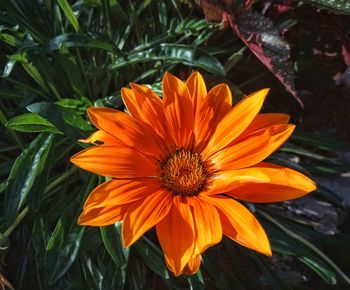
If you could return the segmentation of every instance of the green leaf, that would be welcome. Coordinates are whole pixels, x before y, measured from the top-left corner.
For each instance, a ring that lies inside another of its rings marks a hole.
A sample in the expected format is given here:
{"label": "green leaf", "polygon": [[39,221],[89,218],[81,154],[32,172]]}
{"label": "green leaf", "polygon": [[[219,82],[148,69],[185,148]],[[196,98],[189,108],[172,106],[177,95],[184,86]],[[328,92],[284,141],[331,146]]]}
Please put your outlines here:
{"label": "green leaf", "polygon": [[62,107],[72,109],[85,111],[88,106],[93,106],[89,99],[83,98],[80,100],[73,99],[69,99],[65,98],[58,101],[55,103]]}
{"label": "green leaf", "polygon": [[189,276],[186,276],[186,278],[188,282],[190,287],[189,289],[192,290],[203,290],[205,289],[205,285],[201,271],[199,270],[197,273]]}
{"label": "green leaf", "polygon": [[291,153],[303,156],[312,159],[320,161],[327,162],[333,164],[338,164],[339,162],[337,159],[324,156],[305,149],[299,146],[289,143],[285,143],[279,150],[283,152]]}
{"label": "green leaf", "polygon": [[5,194],[5,216],[8,223],[11,223],[16,217],[20,208],[21,208],[29,192],[38,176],[42,171],[45,165],[45,162],[53,140],[53,135],[42,134],[37,137],[16,159],[9,176],[7,188]]}
{"label": "green leaf", "polygon": [[64,244],[64,231],[63,224],[61,219],[60,218],[56,225],[55,229],[51,236],[50,240],[48,242],[46,249],[46,251],[49,251],[55,248],[62,248]]}
{"label": "green leaf", "polygon": [[327,283],[331,285],[336,285],[337,283],[336,275],[327,264],[323,262],[320,258],[305,251],[303,255],[298,257],[298,259],[308,266],[308,267],[314,271]]}
{"label": "green leaf", "polygon": [[48,132],[62,134],[62,132],[60,131],[53,125],[48,121],[40,116],[40,115],[32,113],[28,113],[26,114],[20,115],[13,118],[9,120],[5,127],[7,127],[15,131],[26,132]]}
{"label": "green leaf", "polygon": [[[317,273],[324,279],[329,281],[330,284],[334,283],[333,278],[332,272],[334,271],[341,276],[348,285],[350,285],[350,279],[330,258],[317,247],[301,235],[296,232],[298,231],[293,230],[286,226],[287,224],[296,226],[298,225],[292,222],[287,223],[284,219],[284,223],[273,217],[260,209],[258,212],[261,215],[267,220],[276,226],[284,232],[289,236],[297,241],[297,242],[304,247],[298,256],[300,260],[302,257],[302,262],[307,264]],[[311,232],[316,234],[318,232],[312,231]],[[305,234],[306,234],[306,231],[301,231]],[[326,275],[323,278],[322,275]],[[313,262],[312,260],[317,260]]]}
{"label": "green leaf", "polygon": [[226,73],[230,71],[242,58],[243,57],[243,53],[246,47],[244,47],[238,51],[234,52],[228,59],[224,66],[225,72]]}
{"label": "green leaf", "polygon": [[164,261],[164,257],[162,251],[156,246],[148,239],[146,237],[142,237],[135,243],[135,247],[139,253],[142,257],[145,264],[153,271],[164,279],[169,279],[169,274]]}
{"label": "green leaf", "polygon": [[85,228],[81,226],[76,226],[75,229],[70,232],[65,240],[64,245],[58,256],[54,269],[50,277],[49,284],[51,285],[57,282],[67,271],[76,259]]}
{"label": "green leaf", "polygon": [[81,132],[80,128],[85,125],[87,126],[83,128],[87,130],[91,129],[87,122],[82,120],[81,116],[80,116],[73,110],[69,110],[61,107],[55,104],[46,102],[39,102],[27,106],[28,111],[35,113],[39,115],[47,120],[53,124],[58,129],[62,132],[68,137],[74,140],[85,137],[83,136],[85,135]]}
{"label": "green leaf", "polygon": [[129,55],[127,60],[119,59],[112,65],[111,64],[110,69],[120,69],[127,66],[140,63],[159,60],[167,62],[180,62],[186,65],[188,65],[201,68],[209,72],[223,76],[225,75],[225,71],[223,66],[217,59],[206,52],[198,48],[188,45],[178,44],[162,43],[160,45],[144,51],[140,51],[136,53],[132,53]]}
{"label": "green leaf", "polygon": [[66,47],[75,47],[92,48],[104,50],[115,53],[120,56],[123,56],[123,53],[119,50],[115,44],[105,39],[100,36],[92,34],[87,35],[81,34],[63,34],[57,36],[50,41],[47,48],[48,51],[60,50],[62,45]]}
{"label": "green leaf", "polygon": [[79,30],[79,24],[77,19],[71,7],[67,1],[68,0],[58,0],[58,3],[60,7],[63,11],[67,19],[71,24],[76,32],[80,31]]}
{"label": "green leaf", "polygon": [[124,248],[122,244],[121,230],[122,222],[119,222],[115,224],[110,226],[100,227],[100,228],[102,239],[107,250],[111,256],[113,260],[118,267],[125,267],[128,263],[129,253],[130,249],[128,248]]}
{"label": "green leaf", "polygon": [[309,145],[324,150],[328,150],[332,152],[338,151],[343,152],[349,152],[350,150],[350,146],[347,144],[339,142],[329,136],[326,136],[318,134],[313,134],[299,131],[295,134],[293,134],[290,139],[301,143],[302,144]]}
{"label": "green leaf", "polygon": [[328,9],[333,11],[338,12],[345,14],[350,14],[350,4],[349,0],[331,0],[333,1],[327,0],[298,0],[300,1],[311,4],[317,6],[321,8]]}

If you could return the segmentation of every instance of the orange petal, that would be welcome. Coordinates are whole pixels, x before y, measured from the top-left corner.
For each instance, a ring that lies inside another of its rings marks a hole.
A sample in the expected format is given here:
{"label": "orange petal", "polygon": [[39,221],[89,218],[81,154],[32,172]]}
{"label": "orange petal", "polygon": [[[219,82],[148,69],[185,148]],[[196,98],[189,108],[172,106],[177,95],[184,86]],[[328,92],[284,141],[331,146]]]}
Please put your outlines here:
{"label": "orange petal", "polygon": [[203,152],[203,159],[220,150],[232,142],[247,128],[259,112],[268,93],[269,89],[263,89],[248,96],[241,101],[226,114],[223,118],[218,124],[216,128],[215,132]]}
{"label": "orange petal", "polygon": [[151,228],[156,225],[168,214],[172,204],[172,194],[166,191],[162,190],[158,190],[141,200],[137,202],[133,203],[133,205],[129,207],[123,219],[122,231],[123,235],[123,242],[125,247],[129,247],[131,245],[136,241],[147,231]]}
{"label": "orange petal", "polygon": [[275,202],[299,198],[316,189],[316,184],[310,179],[304,175],[294,170],[268,163],[261,163],[246,170],[251,172],[252,175],[263,174],[268,181],[256,183],[248,182],[243,182],[233,190],[226,192],[228,194],[236,198],[252,202]]}
{"label": "orange petal", "polygon": [[270,179],[264,173],[259,170],[255,169],[255,167],[251,167],[249,168],[220,171],[216,173],[211,177],[211,181],[209,185],[207,190],[200,194],[203,195],[211,195],[225,193],[231,191],[236,188],[242,185],[245,185],[249,183],[253,183],[257,186],[261,183],[267,183]]}
{"label": "orange petal", "polygon": [[[122,97],[125,104],[132,116],[138,120],[147,124],[155,130],[163,140],[167,142],[171,140],[167,127],[165,115],[163,105],[161,100],[158,95],[149,88],[147,86],[130,83],[132,89],[122,88]],[[173,149],[174,144],[168,144],[169,150]]]}
{"label": "orange petal", "polygon": [[121,92],[122,99],[125,106],[130,114],[136,119],[140,121],[142,118],[140,115],[140,110],[138,107],[139,104],[138,103],[135,97],[135,95],[132,89],[124,87],[122,87]]}
{"label": "orange petal", "polygon": [[98,128],[108,133],[123,142],[126,146],[130,146],[136,150],[146,154],[151,155],[157,158],[161,158],[164,154],[164,145],[159,137],[149,126],[138,121],[136,119],[125,113],[117,110],[103,107],[90,107],[87,111],[91,122]]}
{"label": "orange petal", "polygon": [[70,161],[80,168],[100,175],[118,178],[131,178],[155,176],[158,174],[157,169],[156,161],[153,159],[128,147],[106,146],[102,145],[100,146],[96,146],[83,150],[71,157]]}
{"label": "orange petal", "polygon": [[178,148],[187,148],[191,147],[193,127],[194,121],[194,114],[192,101],[187,87],[183,82],[174,76],[169,73],[165,73],[162,83],[163,87],[163,96],[164,94],[163,102],[165,114],[167,120],[168,126],[170,133]]}
{"label": "orange petal", "polygon": [[197,256],[190,258],[189,262],[188,263],[183,270],[182,274],[190,275],[195,274],[199,270],[201,263],[201,255],[197,255]]}
{"label": "orange petal", "polygon": [[189,261],[192,256],[195,247],[194,234],[194,226],[192,214],[190,206],[184,202],[186,200],[179,196],[175,196],[173,199],[173,204],[170,211],[166,217],[156,226],[157,234],[160,244],[165,256],[166,263],[171,271],[173,271],[176,276],[180,275],[182,271]]}
{"label": "orange petal", "polygon": [[199,72],[195,71],[194,71],[186,81],[186,85],[189,91],[193,105],[193,108],[196,116],[196,112],[199,111],[199,107],[200,108],[203,101],[207,94],[207,91],[206,86],[204,80],[202,76]]}
{"label": "orange petal", "polygon": [[122,142],[111,135],[101,130],[99,130],[95,132],[87,138],[85,139],[80,139],[79,142],[90,144],[95,144],[97,140],[98,141],[103,142],[104,145],[111,146],[119,146],[123,144]]}
{"label": "orange petal", "polygon": [[[290,118],[291,117],[287,114],[279,113],[265,113],[261,114],[258,114],[244,132],[240,135],[238,139],[240,139],[245,136],[253,132],[270,126],[282,124],[286,124],[289,122]],[[237,138],[234,142],[236,143]]]}
{"label": "orange petal", "polygon": [[225,148],[211,156],[210,160],[217,170],[224,170],[237,169],[251,166],[260,162],[269,156],[283,144],[291,135],[296,125],[288,125],[284,124],[282,125],[275,125],[254,132],[248,135],[245,139],[238,143]]}
{"label": "orange petal", "polygon": [[123,219],[123,217],[129,205],[124,205],[122,206],[112,206],[100,207],[90,208],[84,209],[80,216],[78,220],[78,224],[82,225],[91,226],[104,226],[113,224]]}
{"label": "orange petal", "polygon": [[195,134],[195,152],[200,153],[207,143],[215,131],[217,125],[222,119],[230,110],[232,105],[232,97],[231,92],[229,88],[226,84],[219,84],[212,88],[209,92],[206,97],[203,101],[200,108],[195,120],[194,132]]}
{"label": "orange petal", "polygon": [[204,196],[202,197],[212,204],[217,207],[221,220],[223,232],[225,235],[238,243],[244,246],[269,256],[271,256],[271,248],[265,232],[258,221],[251,212],[238,202],[230,198],[215,196],[212,197]]}
{"label": "orange petal", "polygon": [[200,254],[204,252],[208,248],[220,242],[222,238],[222,232],[220,218],[218,213],[215,207],[204,200],[194,197],[188,199],[189,204],[191,205],[195,229],[195,233],[196,247],[194,254]]}
{"label": "orange petal", "polygon": [[101,184],[92,191],[88,197],[84,205],[84,209],[91,208],[109,207],[118,205],[118,206],[131,203],[137,201],[146,197],[160,189],[160,185],[159,181],[155,178],[138,178],[136,179],[115,179],[105,182]]}

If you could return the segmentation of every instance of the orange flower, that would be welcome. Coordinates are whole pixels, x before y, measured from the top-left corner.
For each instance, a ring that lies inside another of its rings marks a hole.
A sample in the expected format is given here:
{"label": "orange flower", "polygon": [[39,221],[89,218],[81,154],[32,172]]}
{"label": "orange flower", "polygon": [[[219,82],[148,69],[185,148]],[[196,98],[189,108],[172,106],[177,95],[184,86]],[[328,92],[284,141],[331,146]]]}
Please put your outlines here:
{"label": "orange flower", "polygon": [[207,92],[203,77],[195,71],[185,83],[167,72],[163,79],[163,100],[146,86],[131,83],[131,89],[122,88],[122,97],[130,114],[103,107],[88,108],[89,118],[99,130],[83,141],[88,143],[103,142],[103,144],[86,149],[73,156],[70,160],[77,166],[97,174],[114,178],[93,189],[85,204],[79,220],[80,225],[104,226],[123,220],[122,231],[124,245],[128,247],[154,226],[168,267],[175,275],[195,273],[199,269],[202,253],[208,248],[220,242],[223,234],[244,246],[267,255],[272,255],[268,239],[261,225],[248,209],[236,200],[252,202],[273,202],[298,198],[316,189],[315,183],[304,175],[291,169],[268,163],[261,162],[283,144],[296,126],[288,124],[289,116],[284,114],[258,114],[269,90],[263,89],[248,96],[232,108],[232,96],[227,84],[219,84]]}

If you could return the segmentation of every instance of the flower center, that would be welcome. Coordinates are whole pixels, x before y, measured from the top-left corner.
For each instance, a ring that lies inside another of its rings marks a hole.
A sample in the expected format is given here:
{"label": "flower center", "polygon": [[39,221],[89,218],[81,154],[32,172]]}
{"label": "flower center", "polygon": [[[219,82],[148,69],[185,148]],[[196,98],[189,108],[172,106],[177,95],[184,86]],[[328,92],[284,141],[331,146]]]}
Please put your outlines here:
{"label": "flower center", "polygon": [[161,179],[162,185],[170,191],[175,195],[188,196],[195,196],[197,195],[206,188],[209,176],[210,175],[207,168],[202,160],[198,154],[195,154],[188,150],[182,149],[177,151],[172,155],[164,162],[160,164],[161,170]]}

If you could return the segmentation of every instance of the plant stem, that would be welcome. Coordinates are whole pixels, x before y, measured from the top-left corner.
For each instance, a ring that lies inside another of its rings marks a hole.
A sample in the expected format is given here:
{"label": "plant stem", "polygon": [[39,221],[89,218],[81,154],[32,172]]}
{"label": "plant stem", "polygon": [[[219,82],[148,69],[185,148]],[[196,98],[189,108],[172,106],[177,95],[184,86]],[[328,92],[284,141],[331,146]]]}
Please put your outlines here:
{"label": "plant stem", "polygon": [[7,237],[9,237],[9,236],[12,232],[22,220],[26,215],[27,214],[29,209],[27,205],[20,213],[17,217],[16,219],[9,227],[4,233],[3,235]]}
{"label": "plant stem", "polygon": [[52,181],[46,188],[44,194],[48,194],[50,191],[67,178],[78,169],[74,166],[70,168],[64,173],[59,177]]}

